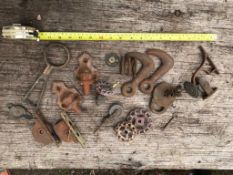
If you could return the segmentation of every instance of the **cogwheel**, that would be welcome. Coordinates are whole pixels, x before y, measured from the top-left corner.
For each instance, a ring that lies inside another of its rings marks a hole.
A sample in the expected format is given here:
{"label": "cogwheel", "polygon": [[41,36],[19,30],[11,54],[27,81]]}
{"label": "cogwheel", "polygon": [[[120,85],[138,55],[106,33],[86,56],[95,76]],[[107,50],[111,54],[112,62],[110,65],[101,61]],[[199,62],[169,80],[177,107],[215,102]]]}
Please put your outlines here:
{"label": "cogwheel", "polygon": [[100,80],[96,83],[96,90],[98,94],[103,96],[107,96],[113,93],[113,88],[112,84],[106,81]]}
{"label": "cogwheel", "polygon": [[139,134],[144,133],[149,130],[152,126],[152,121],[150,112],[146,109],[142,108],[137,108],[133,110],[129,113],[127,120],[132,123],[136,127],[138,135]]}
{"label": "cogwheel", "polygon": [[124,141],[130,141],[134,139],[137,134],[137,132],[136,128],[133,124],[129,122],[124,121],[120,123],[119,123],[116,128],[117,135],[119,140]]}

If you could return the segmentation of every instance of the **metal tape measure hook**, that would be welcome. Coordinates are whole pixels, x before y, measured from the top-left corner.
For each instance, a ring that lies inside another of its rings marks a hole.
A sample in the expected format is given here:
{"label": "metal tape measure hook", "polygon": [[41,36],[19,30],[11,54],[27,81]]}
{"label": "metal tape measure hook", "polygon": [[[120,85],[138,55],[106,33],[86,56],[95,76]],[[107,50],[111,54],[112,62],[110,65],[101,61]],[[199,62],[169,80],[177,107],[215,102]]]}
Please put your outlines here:
{"label": "metal tape measure hook", "polygon": [[39,40],[39,32],[36,28],[28,26],[23,26],[20,24],[14,24],[10,26],[3,26],[2,33],[3,38],[10,39],[24,39],[35,40]]}

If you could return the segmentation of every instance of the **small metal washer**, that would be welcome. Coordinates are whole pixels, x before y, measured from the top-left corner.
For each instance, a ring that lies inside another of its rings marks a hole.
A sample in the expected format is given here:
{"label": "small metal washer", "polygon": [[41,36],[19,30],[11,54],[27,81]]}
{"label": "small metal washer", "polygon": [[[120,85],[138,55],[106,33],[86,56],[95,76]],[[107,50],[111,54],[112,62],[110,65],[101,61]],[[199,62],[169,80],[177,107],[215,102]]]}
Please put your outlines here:
{"label": "small metal washer", "polygon": [[120,56],[119,58],[118,54],[114,53],[109,53],[105,55],[105,62],[108,66],[112,67],[116,67],[120,62]]}

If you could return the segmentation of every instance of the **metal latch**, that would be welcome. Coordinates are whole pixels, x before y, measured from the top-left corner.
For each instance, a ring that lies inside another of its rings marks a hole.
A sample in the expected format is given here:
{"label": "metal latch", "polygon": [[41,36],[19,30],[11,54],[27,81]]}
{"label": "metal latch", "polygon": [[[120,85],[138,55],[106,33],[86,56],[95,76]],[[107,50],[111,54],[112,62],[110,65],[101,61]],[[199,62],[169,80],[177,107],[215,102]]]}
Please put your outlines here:
{"label": "metal latch", "polygon": [[2,37],[8,39],[25,39],[36,40],[40,39],[38,37],[39,32],[36,28],[28,26],[23,26],[20,24],[14,24],[10,26],[3,26],[2,31]]}

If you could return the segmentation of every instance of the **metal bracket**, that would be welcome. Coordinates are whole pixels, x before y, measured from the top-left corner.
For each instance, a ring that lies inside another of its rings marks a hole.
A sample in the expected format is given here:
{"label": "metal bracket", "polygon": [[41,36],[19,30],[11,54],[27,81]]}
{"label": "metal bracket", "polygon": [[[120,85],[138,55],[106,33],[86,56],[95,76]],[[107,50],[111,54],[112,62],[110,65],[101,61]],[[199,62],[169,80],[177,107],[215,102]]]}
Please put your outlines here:
{"label": "metal bracket", "polygon": [[91,55],[87,52],[83,52],[78,58],[79,58],[79,65],[74,71],[76,79],[80,82],[83,88],[83,95],[86,96],[90,94],[90,91],[92,84],[96,83],[99,78],[99,73],[97,69],[93,66],[92,59],[93,59]]}
{"label": "metal bracket", "polygon": [[56,133],[62,141],[69,142],[79,142],[83,148],[85,144],[85,141],[81,134],[70,119],[67,113],[63,111],[63,112],[60,113],[62,120],[58,121],[56,125],[54,127]]}
{"label": "metal bracket", "polygon": [[37,142],[44,144],[42,145],[47,145],[55,142],[57,146],[59,146],[60,140],[56,134],[51,124],[47,122],[40,111],[36,111],[36,118],[35,123],[32,129],[32,134],[34,138]]}

